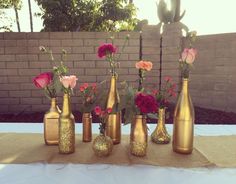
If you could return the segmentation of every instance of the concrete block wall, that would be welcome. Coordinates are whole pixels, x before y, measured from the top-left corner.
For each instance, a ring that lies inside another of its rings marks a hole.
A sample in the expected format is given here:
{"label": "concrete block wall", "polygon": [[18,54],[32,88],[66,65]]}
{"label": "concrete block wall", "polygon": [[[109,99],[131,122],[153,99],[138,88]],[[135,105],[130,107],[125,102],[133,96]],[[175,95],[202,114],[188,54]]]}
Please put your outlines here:
{"label": "concrete block wall", "polygon": [[198,54],[191,75],[191,80],[190,84],[191,94],[195,105],[213,109],[217,109],[232,112],[236,112],[236,33],[228,33],[226,34],[218,34],[214,35],[198,36],[195,45],[198,51]]}
{"label": "concrete block wall", "polygon": [[[78,110],[79,99],[78,94],[79,84],[86,82],[91,83],[96,82],[100,82],[106,79],[109,80],[109,65],[105,60],[97,57],[97,48],[101,43],[112,41],[109,39],[111,35],[107,33],[93,32],[58,32],[53,33],[0,33],[0,113],[12,112],[21,113],[19,112],[46,111],[49,107],[49,101],[44,95],[42,90],[36,88],[32,83],[32,78],[42,72],[49,71],[53,66],[48,54],[41,54],[38,47],[42,45],[52,50],[56,61],[61,59],[61,51],[63,47],[68,53],[67,59],[65,63],[69,68],[69,73],[74,74],[78,76],[78,84],[75,90],[75,94],[72,98],[72,105],[74,110]],[[137,76],[137,70],[135,70],[135,64],[139,58],[139,32],[124,32],[113,34],[115,38],[114,44],[118,47],[118,52],[120,52],[126,35],[130,33],[130,38],[124,51],[119,60],[121,68],[118,69],[119,77],[119,81],[127,80],[132,83],[135,83]]]}
{"label": "concrete block wall", "polygon": [[[110,78],[108,63],[97,57],[97,49],[100,44],[110,41],[110,34],[102,32],[66,32],[43,33],[0,33],[0,113],[12,112],[19,113],[24,111],[28,112],[37,111],[46,111],[49,107],[49,100],[44,96],[43,92],[35,87],[32,83],[33,77],[52,68],[52,64],[48,55],[39,52],[39,46],[43,45],[50,48],[53,52],[56,60],[62,59],[60,54],[62,48],[66,49],[68,53],[66,64],[69,68],[71,74],[77,75],[79,80],[75,90],[75,94],[72,98],[72,105],[74,110],[78,110],[79,106],[78,90],[80,84],[86,82],[90,83],[95,82],[100,82]],[[195,68],[191,73],[190,90],[194,105],[214,109],[236,112],[236,33],[224,34],[202,36],[198,36],[195,46],[198,50],[197,58],[194,64]],[[178,66],[179,52],[181,48],[185,45],[185,40],[182,36],[181,30],[177,24],[172,24],[164,26],[162,40],[163,52],[162,77],[168,76],[172,76],[177,84],[180,82],[180,75]],[[145,87],[158,88],[159,79],[160,53],[160,27],[156,26],[148,26],[143,29],[142,34],[143,41],[142,46],[143,60],[149,60],[153,62],[153,70],[147,73]],[[135,64],[139,59],[139,55],[140,43],[139,42],[140,32],[129,32],[130,39],[126,48],[120,58],[119,81],[127,81],[136,87],[137,83],[137,69],[135,69]],[[124,39],[128,32],[113,33],[115,39],[114,44],[118,46],[120,52]]]}

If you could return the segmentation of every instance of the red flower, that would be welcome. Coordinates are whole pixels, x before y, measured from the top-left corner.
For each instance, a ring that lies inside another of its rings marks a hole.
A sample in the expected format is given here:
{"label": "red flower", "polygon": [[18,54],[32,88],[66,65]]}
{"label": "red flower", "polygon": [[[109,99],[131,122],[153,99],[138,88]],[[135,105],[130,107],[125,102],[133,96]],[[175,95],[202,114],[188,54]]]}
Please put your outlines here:
{"label": "red flower", "polygon": [[103,58],[105,56],[112,54],[116,52],[116,48],[110,43],[105,43],[99,47],[98,50],[98,56],[99,58]]}
{"label": "red flower", "polygon": [[172,78],[168,76],[167,76],[163,79],[167,82],[173,81],[172,80]]}
{"label": "red flower", "polygon": [[95,114],[99,116],[101,115],[102,111],[101,107],[100,106],[96,106],[94,109]]}
{"label": "red flower", "polygon": [[49,72],[44,72],[46,73],[42,73],[34,78],[33,80],[33,84],[34,83],[36,87],[40,88],[44,88],[50,84],[52,82],[53,78],[53,73]]}
{"label": "red flower", "polygon": [[158,105],[155,99],[152,95],[148,95],[141,93],[137,94],[137,95],[135,99],[135,103],[136,105],[139,109],[142,114],[152,113],[157,111]]}

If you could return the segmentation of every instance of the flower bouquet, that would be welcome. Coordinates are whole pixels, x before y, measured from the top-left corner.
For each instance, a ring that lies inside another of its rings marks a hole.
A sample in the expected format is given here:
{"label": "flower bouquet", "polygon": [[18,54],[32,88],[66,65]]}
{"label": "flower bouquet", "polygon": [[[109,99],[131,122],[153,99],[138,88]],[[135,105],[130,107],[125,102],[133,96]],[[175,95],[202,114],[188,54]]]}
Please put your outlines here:
{"label": "flower bouquet", "polygon": [[159,105],[158,114],[158,123],[156,128],[152,134],[151,133],[151,137],[152,141],[158,144],[166,144],[170,142],[170,136],[167,131],[165,125],[165,115],[166,109],[168,105],[169,101],[170,98],[175,97],[176,97],[176,91],[175,93],[176,88],[176,84],[173,81],[171,77],[165,77],[165,81],[164,86],[161,90],[153,90],[153,95],[155,96],[156,100]]}
{"label": "flower bouquet", "polygon": [[51,50],[47,50],[45,47],[41,46],[39,48],[41,52],[49,54],[52,62],[54,66],[52,70],[51,71],[42,73],[37,76],[33,79],[33,82],[36,87],[44,90],[45,96],[49,98],[51,101],[51,106],[48,112],[45,113],[43,123],[44,121],[44,139],[46,144],[49,145],[54,145],[58,144],[58,122],[59,116],[61,112],[57,105],[57,103],[56,99],[58,95],[58,93],[62,90],[62,86],[59,79],[60,76],[66,74],[68,69],[67,68],[63,63],[63,59],[65,59],[66,51],[62,49],[62,60],[59,64],[55,61]]}
{"label": "flower bouquet", "polygon": [[[108,62],[109,62],[111,75],[110,88],[108,94],[106,105],[106,108],[112,108],[112,113],[108,115],[107,121],[106,124],[107,128],[106,129],[106,135],[112,138],[114,144],[116,144],[120,143],[121,137],[121,113],[119,107],[120,101],[120,97],[117,88],[117,83],[118,75],[115,69],[119,67],[119,63],[118,60],[121,54],[121,52],[116,58],[117,47],[116,47],[111,43],[105,43],[98,48],[98,56],[99,58],[103,58],[105,57]],[[129,36],[127,36],[125,40],[123,45],[122,50],[123,51],[127,42],[129,38]]]}
{"label": "flower bouquet", "polygon": [[108,136],[105,135],[106,124],[109,114],[112,113],[112,109],[110,108],[105,109],[107,110],[102,110],[102,108],[100,106],[96,106],[94,109],[95,114],[99,117],[100,121],[99,126],[100,131],[100,135],[99,135],[94,139],[93,143],[93,147],[92,147],[96,155],[100,157],[107,156],[112,152],[113,147],[113,143],[112,139]]}

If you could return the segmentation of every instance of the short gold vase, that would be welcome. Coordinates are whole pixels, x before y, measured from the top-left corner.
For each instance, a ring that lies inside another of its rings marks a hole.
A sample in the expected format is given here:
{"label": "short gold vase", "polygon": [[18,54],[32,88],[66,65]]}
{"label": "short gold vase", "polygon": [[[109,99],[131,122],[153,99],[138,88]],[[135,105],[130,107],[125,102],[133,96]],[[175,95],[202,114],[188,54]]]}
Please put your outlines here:
{"label": "short gold vase", "polygon": [[110,155],[112,151],[113,147],[113,142],[111,138],[102,134],[99,135],[95,138],[93,142],[93,146],[92,147],[95,154],[96,155],[100,157],[105,157]]}
{"label": "short gold vase", "polygon": [[92,138],[92,117],[91,113],[83,113],[82,117],[83,131],[83,142],[91,142]]}
{"label": "short gold vase", "polygon": [[142,115],[136,115],[132,123],[131,129],[130,140],[130,150],[131,154],[135,155],[136,156],[142,157],[146,155],[147,149],[147,145],[148,138],[146,121],[146,117]]}
{"label": "short gold vase", "polygon": [[64,94],[63,99],[63,107],[62,112],[59,118],[59,153],[64,154],[69,154],[74,152],[75,150],[75,120],[73,115],[71,111],[70,98],[71,97],[67,94]]}
{"label": "short gold vase", "polygon": [[45,144],[50,145],[58,145],[58,141],[59,123],[59,117],[61,112],[56,102],[56,98],[52,98],[51,101],[51,106],[48,112],[45,113],[43,123],[44,121],[44,136]]}
{"label": "short gold vase", "polygon": [[[121,112],[114,112],[116,113],[109,114],[107,119],[106,126],[106,130],[105,134],[111,138],[113,142],[113,144],[119,144],[121,140]],[[120,104],[120,99],[117,88],[117,77],[116,75],[112,75],[111,79],[109,92],[108,95],[106,108],[112,108],[115,107],[119,102]]]}
{"label": "short gold vase", "polygon": [[165,108],[159,108],[158,113],[158,122],[156,127],[154,131],[151,135],[151,139],[154,143],[161,144],[168,144],[170,142],[171,138],[166,129],[165,122]]}
{"label": "short gold vase", "polygon": [[183,154],[188,154],[192,153],[193,148],[194,130],[194,126],[195,116],[194,109],[189,92],[188,88],[189,83],[189,79],[185,78],[182,81],[182,88],[178,98],[174,113],[173,141],[172,143],[173,151]]}

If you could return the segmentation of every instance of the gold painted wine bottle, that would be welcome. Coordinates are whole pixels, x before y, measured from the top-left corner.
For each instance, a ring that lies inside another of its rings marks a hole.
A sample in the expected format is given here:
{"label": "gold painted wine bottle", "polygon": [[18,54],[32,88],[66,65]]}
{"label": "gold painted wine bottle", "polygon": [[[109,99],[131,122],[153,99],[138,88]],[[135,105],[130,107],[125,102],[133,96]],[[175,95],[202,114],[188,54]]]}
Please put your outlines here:
{"label": "gold painted wine bottle", "polygon": [[83,113],[82,117],[83,131],[83,142],[91,142],[92,138],[92,117],[91,113]]}
{"label": "gold painted wine bottle", "polygon": [[[114,112],[116,113],[109,114],[107,119],[106,126],[106,136],[109,136],[112,140],[114,145],[115,144],[119,144],[121,140],[121,112]],[[112,75],[111,79],[109,92],[107,102],[107,108],[113,108],[113,106],[118,104],[119,102],[120,104],[120,99],[117,88],[117,77],[116,75]]]}
{"label": "gold painted wine bottle", "polygon": [[59,153],[64,154],[69,154],[74,152],[75,150],[75,122],[74,117],[71,111],[70,101],[70,97],[68,94],[64,94],[63,99],[63,107],[62,112],[59,119]]}
{"label": "gold painted wine bottle", "polygon": [[59,123],[59,117],[61,112],[57,105],[56,100],[56,98],[51,98],[51,106],[48,112],[45,113],[43,123],[44,121],[44,136],[45,144],[50,145],[58,145],[58,135],[59,129],[58,131]]}
{"label": "gold painted wine bottle", "polygon": [[151,137],[152,141],[158,144],[167,144],[169,143],[171,138],[166,129],[165,122],[165,108],[159,108],[158,113],[158,121],[157,126],[153,133],[152,132]]}
{"label": "gold painted wine bottle", "polygon": [[148,137],[146,121],[146,117],[142,115],[136,115],[133,120],[132,125],[130,136],[130,151],[133,155],[141,157],[146,155],[147,149],[147,145]]}
{"label": "gold painted wine bottle", "polygon": [[174,115],[173,140],[172,144],[173,148],[173,151],[178,152],[176,153],[188,154],[192,153],[193,148],[194,130],[194,126],[195,116],[194,109],[189,92],[188,87],[189,83],[189,79],[188,78],[184,78],[182,82],[182,88],[175,108]]}

